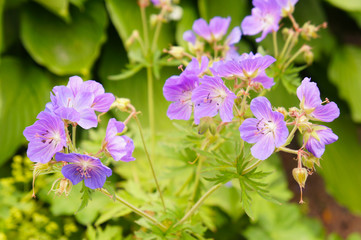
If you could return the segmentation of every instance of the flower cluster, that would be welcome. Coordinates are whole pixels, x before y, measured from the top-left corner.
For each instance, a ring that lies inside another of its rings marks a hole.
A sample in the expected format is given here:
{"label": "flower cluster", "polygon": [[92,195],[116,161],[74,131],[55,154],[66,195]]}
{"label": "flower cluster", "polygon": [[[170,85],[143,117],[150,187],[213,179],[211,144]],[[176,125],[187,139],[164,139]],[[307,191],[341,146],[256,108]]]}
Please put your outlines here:
{"label": "flower cluster", "polygon": [[[74,76],[69,79],[67,86],[57,86],[53,88],[51,95],[51,102],[47,103],[45,110],[38,114],[36,122],[24,130],[23,134],[29,142],[27,153],[30,160],[39,164],[56,164],[56,162],[62,162],[62,173],[65,178],[70,180],[74,185],[83,180],[86,186],[93,189],[100,188],[104,185],[106,178],[112,174],[112,170],[104,165],[99,158],[103,153],[112,157],[117,161],[127,161],[136,160],[131,156],[134,149],[133,140],[126,136],[117,136],[123,132],[125,125],[121,122],[117,121],[113,118],[109,120],[105,138],[100,151],[92,156],[88,154],[80,154],[75,147],[75,132],[78,125],[86,130],[98,126],[98,117],[95,112],[104,113],[108,111],[116,98],[110,93],[105,93],[103,86],[98,82],[91,80],[84,82],[79,76]],[[73,125],[73,143],[70,139],[68,127]],[[74,153],[66,153],[70,151]],[[55,157],[55,161],[51,161]]]}

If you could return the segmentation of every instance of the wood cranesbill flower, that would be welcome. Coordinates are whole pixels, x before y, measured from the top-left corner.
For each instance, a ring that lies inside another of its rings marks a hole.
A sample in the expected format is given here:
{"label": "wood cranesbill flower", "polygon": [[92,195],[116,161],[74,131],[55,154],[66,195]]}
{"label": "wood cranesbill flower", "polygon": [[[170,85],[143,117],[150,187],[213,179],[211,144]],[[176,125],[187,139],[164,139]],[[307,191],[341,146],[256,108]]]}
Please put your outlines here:
{"label": "wood cranesbill flower", "polygon": [[281,19],[281,8],[276,0],[253,0],[252,2],[254,7],[252,10],[252,15],[245,17],[241,24],[242,31],[244,35],[255,35],[262,32],[261,37],[257,38],[255,42],[261,42],[270,32],[274,31],[278,31],[279,26],[278,24]]}
{"label": "wood cranesbill flower", "polygon": [[102,146],[106,153],[113,157],[114,161],[127,161],[125,162],[136,160],[132,155],[134,148],[134,144],[132,139],[126,136],[118,136],[119,133],[122,133],[125,127],[124,123],[118,121],[117,122],[115,118],[111,118],[108,123],[105,139],[104,140]]}
{"label": "wood cranesbill flower", "polygon": [[86,187],[93,189],[102,188],[106,180],[106,178],[112,175],[112,170],[106,166],[102,164],[102,162],[97,158],[91,156],[75,153],[71,153],[67,154],[58,152],[55,156],[56,161],[62,161],[70,163],[62,167],[61,171],[64,177],[70,180],[74,186],[83,180]]}
{"label": "wood cranesbill flower", "polygon": [[193,74],[182,74],[179,76],[173,76],[168,79],[167,80],[163,88],[163,94],[167,101],[171,101],[172,102],[169,107],[167,112],[167,116],[171,119],[185,120],[189,120],[192,114],[193,104],[191,99],[193,90],[199,85],[199,80],[197,76]]}
{"label": "wood cranesbill flower", "polygon": [[275,84],[272,78],[268,77],[265,72],[265,71],[270,65],[276,61],[276,59],[269,55],[263,56],[260,53],[254,54],[251,51],[249,54],[245,53],[233,59],[226,61],[222,61],[214,63],[211,71],[216,75],[223,77],[232,78],[236,77],[242,80],[248,80],[261,83],[263,87],[267,89],[271,88]]}
{"label": "wood cranesbill flower", "polygon": [[31,161],[35,162],[46,163],[50,161],[54,155],[56,153],[62,150],[66,145],[66,138],[64,124],[62,120],[58,117],[50,113],[46,112],[42,112],[37,116],[38,120],[32,125],[26,128],[23,133],[25,137],[29,142],[27,151],[27,155]]}
{"label": "wood cranesbill flower", "polygon": [[306,77],[303,80],[301,84],[297,89],[297,95],[300,101],[301,101],[300,105],[301,109],[303,109],[307,116],[313,120],[317,120],[325,122],[331,122],[335,119],[339,117],[340,111],[336,103],[332,102],[329,102],[324,105],[320,97],[320,92],[318,88],[316,83],[312,82],[311,83],[311,79]]}
{"label": "wood cranesbill flower", "polygon": [[234,100],[236,99],[236,95],[226,87],[222,79],[218,77],[211,77],[206,75],[203,79],[200,80],[202,84],[193,91],[192,96],[192,101],[195,105],[194,114],[194,120],[196,124],[199,124],[201,117],[214,117],[219,112],[221,118],[223,122],[228,122],[232,121],[233,117],[233,110]]}
{"label": "wood cranesbill flower", "polygon": [[274,151],[276,147],[280,147],[286,142],[289,132],[287,128],[286,124],[284,120],[284,115],[276,111],[272,111],[272,107],[268,99],[264,97],[257,97],[251,101],[250,107],[253,114],[256,118],[249,118],[245,120],[242,124],[239,129],[241,137],[243,140],[249,143],[255,143],[255,145],[251,148],[251,152],[254,157],[261,160],[264,160],[271,156]]}
{"label": "wood cranesbill flower", "polygon": [[331,144],[332,143],[338,140],[338,136],[334,134],[330,128],[320,125],[315,125],[317,126],[312,126],[312,128],[310,131],[306,131],[304,135],[305,148],[315,156],[315,157],[320,158],[323,154],[325,150],[325,145]]}
{"label": "wood cranesbill flower", "polygon": [[207,41],[209,42],[218,41],[224,37],[224,36],[227,32],[231,19],[230,17],[225,18],[219,17],[218,16],[211,19],[209,25],[208,24],[204,19],[197,19],[193,24],[192,28],[195,33],[203,38]]}

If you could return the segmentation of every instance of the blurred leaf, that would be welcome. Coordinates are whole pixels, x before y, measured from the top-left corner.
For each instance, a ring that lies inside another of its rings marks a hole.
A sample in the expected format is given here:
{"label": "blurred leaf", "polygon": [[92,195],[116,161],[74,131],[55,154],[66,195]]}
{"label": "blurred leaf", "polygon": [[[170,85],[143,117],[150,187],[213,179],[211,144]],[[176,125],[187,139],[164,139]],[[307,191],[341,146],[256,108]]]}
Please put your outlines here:
{"label": "blurred leaf", "polygon": [[129,66],[129,68],[125,70],[121,70],[123,71],[119,74],[115,75],[108,76],[109,80],[123,80],[129,78],[133,76],[145,67],[145,64],[141,63],[140,63],[138,64],[137,64]]}
{"label": "blurred leaf", "polygon": [[69,20],[69,10],[68,12],[69,4],[69,0],[58,0],[54,1],[44,0],[34,0],[37,2],[42,5],[50,11],[57,15],[61,17],[65,20]]}
{"label": "blurred leaf", "polygon": [[9,57],[2,58],[0,65],[0,125],[3,126],[1,132],[0,143],[2,147],[0,149],[0,165],[1,165],[12,156],[19,146],[26,141],[22,133],[26,126],[33,124],[38,113],[45,108],[45,103],[49,100],[50,82],[47,76],[39,69],[15,58]]}
{"label": "blurred leaf", "polygon": [[352,119],[356,122],[361,122],[361,93],[360,95],[361,89],[361,48],[354,46],[348,45],[342,48],[336,49],[329,67],[328,74],[330,79],[338,88],[339,94],[341,98],[345,100],[348,104],[351,110]]}
{"label": "blurred leaf", "polygon": [[359,28],[361,28],[361,12],[349,12],[349,15],[355,20],[358,25]]}
{"label": "blurred leaf", "polygon": [[122,230],[120,227],[116,226],[107,225],[104,230],[99,226],[95,229],[90,225],[88,225],[86,234],[89,240],[119,240],[123,239],[122,236]]}
{"label": "blurred leaf", "polygon": [[181,46],[186,47],[188,46],[188,43],[184,40],[183,39],[183,33],[188,30],[192,29],[193,22],[197,19],[197,13],[196,9],[194,5],[194,1],[181,1],[181,6],[183,9],[183,16],[181,20],[176,23],[176,40],[177,44]]}
{"label": "blurred leaf", "polygon": [[250,13],[248,6],[248,1],[244,0],[225,0],[221,1],[217,0],[198,0],[198,4],[201,17],[208,21],[215,16],[226,17],[230,16],[232,20],[230,26],[230,27],[239,26],[244,17]]}
{"label": "blurred leaf", "polygon": [[96,0],[87,2],[85,11],[80,13],[78,9],[71,10],[72,22],[67,24],[60,19],[38,6],[34,5],[29,5],[22,14],[21,23],[21,38],[25,47],[33,58],[40,64],[45,66],[54,73],[60,75],[82,73],[80,74],[88,75],[91,67],[98,56],[100,52],[100,47],[106,38],[105,31],[107,24],[107,17],[105,9],[101,1]]}
{"label": "blurred leaf", "polygon": [[339,203],[345,206],[354,213],[361,214],[361,196],[358,191],[355,191],[355,186],[361,185],[361,176],[359,173],[359,169],[361,169],[361,163],[360,161],[361,151],[359,139],[357,133],[357,128],[350,119],[344,117],[343,119],[338,119],[329,125],[339,138],[337,142],[326,146],[326,150],[321,160],[321,167],[320,172],[324,178],[327,189]]}
{"label": "blurred leaf", "polygon": [[328,2],[337,7],[346,11],[361,11],[361,1],[359,0],[346,0],[348,1],[342,0],[327,0]]}
{"label": "blurred leaf", "polygon": [[[106,4],[111,20],[124,44],[128,39],[131,35],[134,30],[136,30],[139,32],[139,36],[145,41],[143,33],[142,21],[139,7],[136,1],[126,1],[110,0],[106,0]],[[173,37],[172,30],[170,24],[164,23],[162,27],[160,35],[157,45],[158,46],[158,50],[162,50],[163,48],[167,48],[169,44],[173,42]],[[128,57],[131,62],[143,62],[145,57],[142,57],[141,49],[139,43],[135,42],[127,49],[127,53]],[[150,34],[149,38],[150,42],[153,38],[154,29],[147,27]],[[157,13],[160,11],[153,8],[146,8],[146,11],[153,13]],[[146,22],[149,23],[150,19],[148,13]]]}
{"label": "blurred leaf", "polygon": [[87,0],[69,0],[70,2],[71,3],[81,9],[85,8],[84,7],[85,2],[89,1]]}
{"label": "blurred leaf", "polygon": [[4,46],[3,41],[3,13],[5,0],[0,0],[0,53],[2,53],[3,49],[3,44]]}

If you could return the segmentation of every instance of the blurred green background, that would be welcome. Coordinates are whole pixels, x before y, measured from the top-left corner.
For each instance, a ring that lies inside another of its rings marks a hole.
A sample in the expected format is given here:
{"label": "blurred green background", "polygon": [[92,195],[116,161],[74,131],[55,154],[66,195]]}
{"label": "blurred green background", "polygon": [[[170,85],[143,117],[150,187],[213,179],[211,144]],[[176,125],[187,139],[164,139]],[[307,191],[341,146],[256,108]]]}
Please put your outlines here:
{"label": "blurred green background", "polygon": [[[49,93],[54,85],[66,84],[69,76],[78,75],[85,79],[95,79],[103,84],[107,92],[111,92],[120,97],[130,98],[135,107],[142,112],[141,121],[144,126],[148,127],[147,90],[146,73],[144,69],[133,73],[127,78],[117,81],[109,80],[109,76],[118,74],[142,61],[138,44],[126,49],[124,44],[135,28],[142,34],[140,13],[136,0],[58,0],[54,1],[38,0],[0,0],[0,178],[0,239],[110,239],[118,239],[131,234],[133,230],[130,226],[134,216],[115,220],[115,217],[130,214],[124,207],[110,213],[108,209],[114,207],[101,198],[95,199],[88,208],[74,216],[77,206],[69,207],[68,201],[77,201],[78,196],[56,199],[42,191],[36,200],[31,199],[31,185],[32,175],[30,161],[24,157],[26,152],[26,141],[22,134],[25,127],[32,124],[49,99]],[[291,203],[280,206],[255,200],[256,220],[250,221],[237,206],[237,194],[231,189],[214,196],[203,210],[204,222],[208,220],[206,236],[221,239],[343,239],[361,239],[355,232],[361,233],[361,194],[359,187],[361,183],[361,150],[360,146],[361,98],[361,0],[301,0],[296,4],[295,18],[301,25],[308,21],[316,25],[326,21],[330,27],[320,32],[320,37],[310,43],[316,58],[314,64],[302,72],[302,77],[311,77],[319,86],[322,96],[336,102],[341,110],[341,117],[329,125],[340,139],[327,147],[318,172],[325,182],[319,186],[321,192],[324,187],[341,208],[340,216],[333,215],[328,205],[312,218],[307,217],[313,204],[302,206]],[[190,29],[194,20],[202,16],[207,20],[215,16],[232,16],[231,26],[239,25],[244,17],[250,14],[252,2],[244,0],[180,0],[184,16],[180,21],[167,23],[163,26],[157,50],[160,55],[162,49],[174,45],[187,46],[182,39],[183,32]],[[180,73],[176,66],[167,66],[166,55],[155,66],[154,98],[156,109],[156,121],[157,138],[176,130],[166,115],[168,105],[161,92],[166,78]],[[274,106],[290,106],[299,104],[296,96],[288,91],[287,86],[278,82],[268,96]],[[292,199],[293,193],[288,188],[287,178],[279,158],[275,157],[271,165],[278,168],[273,179],[280,187],[274,189],[287,201]],[[241,52],[256,51],[257,47],[252,37],[243,37],[238,46]],[[268,36],[261,44],[267,50],[273,46]],[[38,180],[39,188],[51,189],[45,180]],[[126,172],[119,170],[119,178],[127,178]],[[158,11],[150,6],[147,10],[149,15]],[[307,194],[307,187],[306,194],[311,202],[318,199]],[[308,185],[312,185],[313,176],[308,180]],[[209,219],[210,211],[214,217]],[[105,204],[107,208],[98,207]],[[234,214],[238,208],[239,214]]]}

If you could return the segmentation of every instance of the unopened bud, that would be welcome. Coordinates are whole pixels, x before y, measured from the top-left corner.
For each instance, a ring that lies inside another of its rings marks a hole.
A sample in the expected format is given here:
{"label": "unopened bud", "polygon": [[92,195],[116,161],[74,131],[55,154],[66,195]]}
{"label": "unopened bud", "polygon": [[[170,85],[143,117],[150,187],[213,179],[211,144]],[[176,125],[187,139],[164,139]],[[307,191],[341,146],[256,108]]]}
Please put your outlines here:
{"label": "unopened bud", "polygon": [[279,112],[286,117],[288,116],[288,113],[284,107],[279,107],[275,110],[278,112]]}
{"label": "unopened bud", "polygon": [[72,184],[70,180],[66,178],[61,178],[63,179],[59,179],[55,180],[52,186],[52,187],[49,192],[54,191],[56,195],[60,196],[64,193],[65,196],[68,196],[70,193],[73,185]]}
{"label": "unopened bud", "polygon": [[185,51],[183,47],[177,46],[172,46],[168,52],[171,55],[175,58],[177,59],[181,59],[183,57],[184,51]]}
{"label": "unopened bud", "polygon": [[315,170],[314,164],[315,166],[315,164],[320,167],[320,159],[315,157],[316,156],[311,155],[309,156],[302,157],[302,161],[303,165],[309,169],[314,170]]}
{"label": "unopened bud", "polygon": [[313,38],[317,38],[318,36],[317,32],[319,29],[320,28],[313,25],[309,23],[311,22],[306,22],[301,29],[301,37],[308,41]]}
{"label": "unopened bud", "polygon": [[142,8],[149,6],[150,3],[149,0],[138,0],[138,5]]}
{"label": "unopened bud", "polygon": [[288,110],[290,116],[293,117],[298,117],[300,112],[300,110],[299,109],[295,107],[293,107],[289,108],[289,112]]}
{"label": "unopened bud", "polygon": [[304,53],[304,59],[307,65],[311,65],[312,64],[314,59],[314,55],[312,51],[307,51],[305,52]]}
{"label": "unopened bud", "polygon": [[156,25],[159,20],[158,15],[154,14],[153,13],[150,17],[150,25],[153,27]]}
{"label": "unopened bud", "polygon": [[128,107],[129,103],[130,105],[130,100],[126,98],[116,98],[116,99],[112,104],[110,108],[118,108],[119,110],[124,112],[127,111]]}
{"label": "unopened bud", "polygon": [[183,15],[183,8],[177,5],[173,5],[172,8],[172,9],[169,15],[168,14],[168,19],[175,21],[177,21],[181,19]]}
{"label": "unopened bud", "polygon": [[125,47],[128,48],[135,42],[135,40],[139,38],[139,34],[138,30],[133,30],[133,31],[130,37],[126,40]]}
{"label": "unopened bud", "polygon": [[292,172],[292,174],[297,183],[301,186],[300,187],[304,188],[305,186],[306,181],[308,176],[308,172],[306,168],[294,168]]}
{"label": "unopened bud", "polygon": [[200,122],[198,132],[200,134],[204,134],[208,129],[212,135],[216,135],[216,128],[217,128],[215,123],[213,119],[214,118],[208,117],[204,117],[200,119]]}

